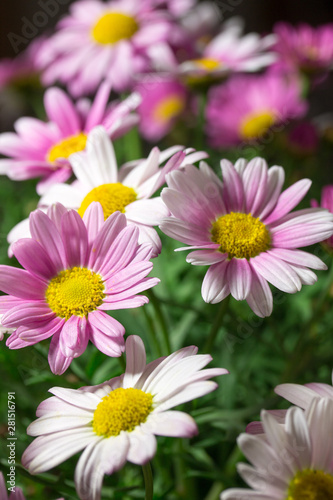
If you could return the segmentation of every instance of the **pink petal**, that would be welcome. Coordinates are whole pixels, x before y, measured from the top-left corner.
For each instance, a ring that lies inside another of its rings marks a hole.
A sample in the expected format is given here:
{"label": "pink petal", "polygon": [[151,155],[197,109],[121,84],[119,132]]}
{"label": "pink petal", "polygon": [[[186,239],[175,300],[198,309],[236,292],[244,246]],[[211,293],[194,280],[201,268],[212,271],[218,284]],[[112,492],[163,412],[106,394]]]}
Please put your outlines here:
{"label": "pink petal", "polygon": [[60,349],[59,340],[60,332],[53,335],[51,342],[49,350],[48,359],[51,371],[56,375],[60,375],[64,373],[70,365],[74,357],[67,357],[63,355]]}
{"label": "pink petal", "polygon": [[89,112],[84,128],[85,131],[89,131],[96,126],[102,124],[111,90],[112,86],[111,82],[106,81],[101,84],[96,94],[96,96],[92,105]]}
{"label": "pink petal", "polygon": [[36,276],[34,276],[27,271],[21,269],[9,267],[11,266],[0,265],[0,288],[3,292],[19,298],[31,300],[39,300],[44,298],[45,292],[47,287],[47,283]]}
{"label": "pink petal", "polygon": [[250,265],[246,259],[236,259],[234,258],[230,260],[227,270],[226,278],[229,283],[230,292],[236,300],[245,300],[250,292],[252,280],[252,271]]}
{"label": "pink petal", "polygon": [[63,243],[60,235],[54,222],[45,214],[40,210],[31,213],[29,218],[30,222],[30,226],[31,236],[40,243],[48,254],[55,267],[58,272],[66,268],[66,258]]}
{"label": "pink petal", "polygon": [[235,169],[231,162],[227,160],[221,160],[221,166],[224,185],[223,190],[223,198],[229,212],[242,212],[244,208],[244,190],[242,182],[238,173]]}
{"label": "pink petal", "polygon": [[204,301],[210,303],[214,304],[220,302],[229,295],[230,291],[229,284],[226,277],[227,269],[230,262],[226,260],[222,262],[211,266],[208,270],[204,278],[201,291]]}
{"label": "pink petal", "polygon": [[115,212],[106,220],[100,232],[99,232],[91,250],[89,260],[88,267],[96,272],[104,265],[105,258],[113,242],[121,231],[126,227],[126,219],[125,215],[119,212]]}
{"label": "pink petal", "polygon": [[62,238],[66,254],[68,265],[70,267],[78,266],[79,267],[86,267],[88,258],[88,237],[86,228],[81,218],[77,212],[72,209],[63,215],[61,223],[62,225]]}
{"label": "pink petal", "polygon": [[289,293],[295,293],[301,289],[301,281],[296,273],[287,263],[276,258],[268,252],[264,252],[251,260],[251,265],[258,274],[282,291]]}
{"label": "pink petal", "polygon": [[89,339],[89,325],[85,317],[71,316],[65,323],[60,333],[59,342],[60,348],[64,356],[68,358],[73,357],[75,358],[81,355],[85,350],[87,346]]}
{"label": "pink petal", "polygon": [[[114,274],[124,268],[131,263],[138,249],[138,236],[139,232],[138,228],[134,226],[126,227],[119,233],[111,244],[100,249],[101,255],[96,255],[96,263],[101,262],[102,264],[98,271],[105,279],[110,273]],[[97,271],[97,266],[95,268]]]}
{"label": "pink petal", "polygon": [[298,204],[304,197],[310,188],[311,186],[311,181],[308,179],[302,179],[291,186],[283,192],[280,196],[276,205],[274,209],[266,219],[264,224],[271,224],[281,218],[295,208]]}
{"label": "pink petal", "polygon": [[248,304],[256,315],[260,317],[266,317],[271,315],[273,307],[273,300],[272,293],[268,284],[267,281],[254,271],[252,277],[251,289],[246,299]]}
{"label": "pink petal", "polygon": [[267,180],[268,176],[267,171],[267,164],[265,160],[261,158],[253,158],[247,165],[244,171],[243,176],[244,191],[246,198],[246,212],[251,214],[255,217],[257,217],[258,210],[262,203],[267,193]]}
{"label": "pink petal", "polygon": [[49,307],[46,303],[42,301],[38,301],[34,302],[33,301],[12,308],[3,315],[2,320],[2,324],[6,327],[17,327],[22,326],[34,328],[35,327],[43,326],[48,323],[55,318],[55,314]]}
{"label": "pink petal", "polygon": [[82,124],[80,122],[79,116],[72,101],[69,98],[65,92],[58,88],[52,87],[45,92],[44,103],[45,109],[50,120],[56,123],[64,136],[67,137],[76,134],[81,131]]}
{"label": "pink petal", "polygon": [[15,256],[22,266],[23,267],[38,277],[44,280],[48,280],[57,275],[57,271],[47,252],[44,249],[37,241],[31,238],[23,238],[12,244],[12,250]]}

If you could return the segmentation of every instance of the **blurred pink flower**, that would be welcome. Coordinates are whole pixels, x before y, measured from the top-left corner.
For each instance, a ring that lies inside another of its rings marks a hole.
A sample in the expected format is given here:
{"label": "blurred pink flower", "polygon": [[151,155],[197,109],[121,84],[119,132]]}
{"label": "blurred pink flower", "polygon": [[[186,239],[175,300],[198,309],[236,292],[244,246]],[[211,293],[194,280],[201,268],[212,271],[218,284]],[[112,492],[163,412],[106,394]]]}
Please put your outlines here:
{"label": "blurred pink flower", "polygon": [[26,117],[18,119],[14,125],[16,133],[10,132],[0,134],[0,153],[12,158],[9,159],[0,159],[0,173],[14,180],[21,180],[38,177],[43,177],[37,187],[38,194],[42,194],[52,183],[65,181],[72,175],[72,168],[67,158],[73,153],[85,149],[88,132],[97,125],[104,125],[110,137],[114,139],[124,134],[138,122],[138,116],[130,112],[139,105],[139,97],[134,94],[122,102],[114,102],[108,106],[108,101],[111,89],[110,83],[105,82],[100,87],[92,104],[86,99],[78,100],[75,105],[65,92],[58,88],[51,88],[46,91],[44,99],[44,105],[49,122],[45,122],[35,118]]}
{"label": "blurred pink flower", "polygon": [[135,89],[141,97],[141,102],[138,108],[138,113],[140,117],[139,128],[143,137],[151,141],[157,141],[169,133],[177,119],[184,113],[187,103],[188,94],[186,88],[179,82],[175,79],[159,77],[146,77],[139,83]]}
{"label": "blurred pink flower", "polygon": [[[333,214],[333,185],[328,185],[323,187],[321,194],[321,200],[320,204],[315,200],[311,200],[311,206],[314,207],[319,207],[319,206],[326,209]],[[326,239],[323,243],[327,245],[332,251],[333,249],[333,236],[329,237],[331,238]]]}
{"label": "blurred pink flower", "polygon": [[233,18],[224,24],[222,31],[212,40],[208,44],[204,45],[198,57],[192,60],[184,62],[179,68],[180,73],[191,78],[208,76],[212,78],[216,78],[224,76],[232,72],[250,72],[257,71],[273,63],[276,59],[276,54],[266,51],[273,46],[276,40],[276,35],[270,35],[262,37],[255,33],[243,35],[243,24],[239,18]]}
{"label": "blurred pink flower", "polygon": [[155,278],[146,278],[153,265],[149,261],[152,250],[150,245],[138,245],[138,229],[134,226],[127,226],[125,216],[117,211],[105,221],[102,206],[98,203],[92,203],[84,214],[83,221],[76,211],[67,209],[58,203],[49,208],[47,215],[38,209],[30,215],[30,226],[31,238],[18,240],[13,246],[14,255],[25,269],[0,265],[0,289],[8,295],[0,296],[0,310],[3,327],[16,328],[5,343],[12,349],[22,348],[52,337],[49,353],[49,363],[53,373],[60,374],[66,370],[74,358],[83,354],[90,339],[99,350],[112,357],[120,356],[124,349],[124,327],[104,311],[139,307],[149,301],[145,296],[137,294],[154,286],[160,281]]}
{"label": "blurred pink flower", "polygon": [[19,84],[31,81],[32,78],[37,78],[39,74],[39,71],[37,63],[37,57],[45,40],[44,38],[37,38],[31,42],[28,47],[15,57],[11,59],[9,58],[0,59],[0,90],[4,87],[15,84]]}
{"label": "blurred pink flower", "polygon": [[220,368],[203,369],[213,358],[209,355],[197,355],[197,348],[193,346],[183,348],[166,357],[159,358],[146,365],[146,353],[142,340],[137,336],[131,335],[126,341],[126,373],[96,386],[83,387],[77,390],[55,387],[49,390],[54,395],[40,404],[37,410],[37,420],[30,424],[27,431],[30,436],[38,436],[28,447],[22,456],[22,462],[31,474],[38,474],[55,467],[77,453],[83,451],[75,470],[75,483],[78,495],[81,500],[100,500],[104,474],[110,475],[123,467],[127,461],[140,465],[147,464],[156,453],[157,444],[155,436],[162,436],[191,438],[198,433],[197,425],[191,416],[183,412],[170,410],[175,406],[206,395],[217,388],[217,383],[208,379],[217,376],[228,374],[227,370]]}
{"label": "blurred pink flower", "polygon": [[326,266],[318,257],[297,249],[319,242],[333,234],[333,214],[321,209],[311,208],[290,213],[303,198],[311,186],[311,181],[307,179],[300,180],[280,194],[285,175],[282,167],[274,166],[268,169],[264,159],[256,158],[249,162],[240,158],[234,166],[227,160],[221,160],[223,183],[209,166],[202,161],[199,169],[190,165],[181,171],[175,171],[167,175],[168,188],[163,189],[161,197],[173,216],[162,220],[160,228],[167,235],[190,246],[178,250],[197,249],[188,255],[186,260],[191,264],[209,266],[202,285],[202,296],[206,302],[218,303],[231,294],[237,300],[246,300],[256,315],[263,317],[271,315],[273,304],[272,294],[268,282],[287,293],[296,293],[304,284],[310,285],[316,282],[317,277],[309,268],[326,270]]}
{"label": "blurred pink flower", "polygon": [[333,68],[333,23],[315,27],[305,24],[301,24],[296,27],[284,22],[280,22],[274,28],[274,32],[278,38],[275,49],[280,57],[277,66],[287,70],[300,70],[309,73],[314,73],[320,71],[326,71]]}
{"label": "blurred pink flower", "polygon": [[259,139],[270,129],[304,115],[307,109],[307,103],[301,99],[299,86],[295,80],[287,82],[283,77],[276,74],[267,74],[258,76],[236,76],[230,79],[225,83],[212,88],[209,93],[206,115],[207,121],[206,131],[212,146],[218,148],[224,148]]}
{"label": "blurred pink flower", "polygon": [[71,95],[78,96],[94,92],[102,80],[106,77],[112,81],[113,87],[116,91],[126,91],[131,87],[134,76],[143,71],[150,71],[155,62],[156,50],[168,48],[168,41],[172,28],[172,21],[165,10],[153,9],[149,2],[133,0],[116,0],[105,2],[98,0],[81,0],[73,3],[70,8],[70,15],[61,20],[54,35],[49,39],[39,57],[39,63],[44,70],[42,78],[46,85],[59,81],[67,85]]}

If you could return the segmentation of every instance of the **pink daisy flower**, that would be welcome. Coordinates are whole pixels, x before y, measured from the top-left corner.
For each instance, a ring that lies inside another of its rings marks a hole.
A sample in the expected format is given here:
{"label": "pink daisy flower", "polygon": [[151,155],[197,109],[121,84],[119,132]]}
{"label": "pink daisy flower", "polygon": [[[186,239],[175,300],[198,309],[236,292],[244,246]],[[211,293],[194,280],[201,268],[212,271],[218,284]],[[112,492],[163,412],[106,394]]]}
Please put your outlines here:
{"label": "pink daisy flower", "polygon": [[[158,225],[169,212],[160,197],[150,198],[165,183],[165,175],[172,170],[207,157],[205,152],[181,151],[183,146],[175,146],[162,152],[157,148],[153,149],[147,159],[135,161],[124,165],[118,170],[114,149],[103,127],[96,127],[89,136],[86,152],[72,155],[70,159],[77,180],[70,185],[66,184],[57,184],[51,187],[42,198],[39,204],[42,210],[58,201],[68,208],[76,209],[82,217],[91,202],[98,202],[102,205],[105,219],[118,210],[125,214],[129,225],[135,225],[139,230],[139,243],[146,243],[153,247],[153,258],[161,252],[161,241],[153,226]],[[19,238],[30,236],[28,218],[13,228],[8,236],[8,240],[11,244]],[[168,159],[167,163],[161,169],[159,165]],[[11,246],[8,253],[12,254]]]}
{"label": "pink daisy flower", "polygon": [[227,489],[221,495],[221,500],[273,500],[328,499],[332,498],[333,486],[333,436],[332,432],[333,416],[333,400],[323,398],[313,400],[308,409],[304,412],[299,408],[292,407],[286,412],[286,425],[280,425],[269,412],[262,411],[261,418],[264,431],[264,436],[256,436],[248,434],[241,434],[238,439],[238,444],[244,455],[253,465],[239,463],[237,467],[239,473],[243,479],[252,489]]}
{"label": "pink daisy flower", "polygon": [[86,146],[87,134],[97,125],[102,125],[107,129],[109,136],[114,139],[124,134],[137,123],[138,118],[130,112],[139,105],[138,96],[134,94],[121,103],[107,105],[111,87],[110,83],[105,82],[100,87],[93,104],[85,99],[74,104],[63,90],[56,88],[48,89],[45,94],[44,101],[45,110],[49,121],[45,123],[35,118],[26,117],[18,119],[14,125],[16,133],[6,133],[0,134],[0,153],[12,158],[9,159],[0,159],[0,174],[5,174],[13,180],[21,180],[38,177],[43,177],[37,188],[39,195],[46,190],[52,183],[65,181],[71,176],[72,171],[68,158],[72,153],[83,150]]}
{"label": "pink daisy flower", "polygon": [[39,61],[44,71],[43,80],[46,85],[59,81],[67,85],[71,94],[75,96],[80,96],[94,91],[105,77],[111,80],[115,89],[122,92],[129,89],[133,80],[133,76],[144,71],[149,71],[154,63],[152,48],[168,49],[168,39],[171,33],[172,25],[167,13],[163,10],[153,9],[149,2],[133,0],[113,0],[105,3],[99,0],[85,0],[75,2],[70,8],[70,15],[58,23],[58,31],[48,41],[40,55]]}
{"label": "pink daisy flower", "polygon": [[126,460],[136,464],[146,464],[155,454],[157,445],[155,435],[191,438],[199,432],[194,421],[188,414],[177,411],[170,411],[170,408],[205,395],[216,389],[217,384],[207,379],[228,373],[226,369],[214,368],[202,370],[212,359],[210,355],[197,355],[197,348],[192,346],[181,349],[165,358],[160,358],[146,365],[146,354],[142,340],[137,336],[130,336],[126,342],[126,370],[124,374],[97,386],[85,387],[75,390],[56,387],[49,390],[54,395],[40,404],[37,410],[38,419],[29,426],[27,431],[29,435],[39,436],[26,450],[22,458],[23,465],[33,474],[38,474],[54,467],[83,450],[75,471],[75,482],[78,496],[82,500],[100,500],[104,474],[110,475],[124,466]]}
{"label": "pink daisy flower", "polygon": [[185,86],[175,79],[162,77],[158,78],[148,77],[141,81],[135,89],[141,97],[141,102],[138,108],[138,113],[140,117],[139,128],[143,137],[151,141],[157,141],[169,133],[176,121],[183,113],[187,107],[188,94]]}
{"label": "pink daisy flower", "polygon": [[0,309],[3,327],[16,328],[7,340],[7,345],[12,349],[19,349],[52,337],[49,354],[49,363],[53,373],[60,374],[67,369],[74,357],[80,356],[85,350],[90,339],[99,350],[110,356],[120,356],[124,349],[124,327],[105,312],[120,309],[135,308],[148,302],[147,297],[137,294],[156,285],[160,280],[146,277],[152,268],[150,246],[138,246],[138,230],[135,226],[129,227],[123,214],[116,212],[105,221],[101,205],[93,202],[84,215],[83,220],[75,210],[68,210],[60,204],[50,207],[47,215],[38,209],[30,215],[30,226],[31,238],[18,240],[13,246],[13,253],[24,269],[19,269],[4,265],[0,266],[0,289],[8,295],[0,297]]}
{"label": "pink daisy flower", "polygon": [[202,162],[199,169],[189,165],[182,171],[172,172],[167,177],[168,188],[163,189],[161,197],[173,216],[163,220],[160,227],[165,234],[196,249],[188,255],[187,261],[193,264],[210,266],[202,283],[202,296],[206,302],[218,303],[230,294],[237,300],[246,300],[254,312],[261,317],[270,316],[273,304],[272,295],[268,282],[287,293],[295,293],[300,290],[303,284],[312,285],[318,278],[309,268],[326,270],[326,265],[313,255],[297,249],[319,242],[333,234],[333,215],[326,210],[311,208],[290,213],[310,189],[311,181],[307,179],[300,180],[280,194],[284,179],[284,171],[282,167],[275,166],[268,169],[264,159],[256,158],[248,162],[242,158],[233,165],[227,160],[221,160],[223,184],[209,166]]}
{"label": "pink daisy flower", "polygon": [[[321,195],[321,199],[320,206],[319,203],[315,200],[311,200],[311,203],[312,207],[317,207],[319,206],[328,210],[329,212],[333,213],[333,185],[326,185],[322,190]],[[328,248],[329,250],[333,250],[333,237],[330,237],[323,242]]]}
{"label": "pink daisy flower", "polygon": [[195,78],[201,79],[207,76],[215,79],[220,78],[231,72],[248,72],[257,71],[273,63],[276,59],[276,54],[266,51],[273,46],[276,41],[276,35],[270,35],[262,37],[255,33],[243,35],[243,23],[236,17],[225,23],[222,31],[211,41],[203,48],[199,57],[190,61],[185,62],[179,67],[181,74],[188,76],[191,80]]}
{"label": "pink daisy flower", "polygon": [[270,129],[296,118],[302,117],[306,113],[307,103],[300,98],[300,89],[298,84],[294,79],[287,83],[282,76],[275,74],[267,74],[258,76],[235,76],[223,84],[214,87],[210,90],[206,112],[207,125],[206,131],[213,147],[220,148],[234,146],[241,143],[260,139]]}
{"label": "pink daisy flower", "polygon": [[276,64],[288,70],[300,70],[309,73],[314,73],[320,71],[326,71],[333,68],[333,23],[315,27],[305,24],[301,24],[296,27],[284,22],[280,22],[274,27],[274,31],[278,38],[275,48],[280,57],[280,61]]}

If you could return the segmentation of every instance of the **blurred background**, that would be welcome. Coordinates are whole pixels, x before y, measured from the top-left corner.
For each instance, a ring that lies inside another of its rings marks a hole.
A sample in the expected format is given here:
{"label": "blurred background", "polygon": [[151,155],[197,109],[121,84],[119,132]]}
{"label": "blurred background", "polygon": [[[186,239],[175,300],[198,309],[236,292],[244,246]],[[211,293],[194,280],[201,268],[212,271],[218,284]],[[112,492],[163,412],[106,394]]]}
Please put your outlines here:
{"label": "blurred background", "polygon": [[[234,14],[246,18],[246,31],[269,32],[277,21],[288,21],[292,23],[306,22],[314,26],[333,21],[333,0],[291,0],[271,0],[267,2],[260,0],[220,0],[215,2],[220,9],[226,19]],[[0,57],[13,57],[15,53],[8,37],[9,32],[21,35],[26,19],[31,21],[33,16],[41,10],[41,5],[47,5],[48,0],[3,0],[0,4]],[[40,17],[40,24],[44,24],[36,35],[53,26],[67,10],[72,0],[57,0],[57,12],[47,18]],[[21,50],[26,46],[22,43],[20,47]]]}
{"label": "blurred background", "polygon": [[[313,26],[333,22],[333,0],[292,0],[273,0],[266,2],[259,0],[219,0],[214,2],[221,12],[221,19],[226,20],[233,16],[241,16],[245,21],[245,32],[269,33],[277,21],[285,21],[295,24],[306,22]],[[43,33],[47,33],[67,11],[73,0],[1,0],[0,5],[0,58],[11,58],[25,49],[32,40]],[[23,103],[18,101],[19,97],[8,92],[4,95],[0,95],[0,131],[12,130],[14,121],[21,116]],[[333,101],[333,94],[332,75],[312,94],[310,116],[314,116],[324,113],[330,108]],[[25,116],[33,111],[25,104]]]}

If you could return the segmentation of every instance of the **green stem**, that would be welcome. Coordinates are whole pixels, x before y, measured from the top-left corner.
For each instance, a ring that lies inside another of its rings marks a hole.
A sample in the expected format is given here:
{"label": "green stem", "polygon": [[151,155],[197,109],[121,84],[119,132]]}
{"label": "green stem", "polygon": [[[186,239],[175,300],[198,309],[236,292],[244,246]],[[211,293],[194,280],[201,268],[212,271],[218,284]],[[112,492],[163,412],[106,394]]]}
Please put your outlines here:
{"label": "green stem", "polygon": [[207,100],[207,93],[203,91],[200,91],[198,97],[198,119],[196,133],[196,149],[200,150],[204,148],[204,141],[205,119],[205,112]]}
{"label": "green stem", "polygon": [[160,358],[162,356],[162,352],[160,344],[157,339],[152,319],[149,314],[147,309],[143,306],[142,310],[146,320],[148,327],[147,334],[148,334],[150,338],[151,344],[155,346],[157,354]]}
{"label": "green stem", "polygon": [[170,355],[172,351],[170,342],[168,329],[166,320],[158,298],[156,296],[152,289],[147,292],[150,301],[154,308],[156,316],[160,324],[168,355],[169,353]]}
{"label": "green stem", "polygon": [[228,307],[230,300],[230,295],[224,299],[221,303],[214,322],[212,326],[211,331],[204,347],[204,352],[211,352],[212,349],[217,335],[222,323],[222,320]]}
{"label": "green stem", "polygon": [[153,500],[153,479],[151,466],[149,461],[148,463],[142,466],[143,476],[144,476],[145,490],[145,500]]}

